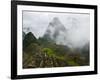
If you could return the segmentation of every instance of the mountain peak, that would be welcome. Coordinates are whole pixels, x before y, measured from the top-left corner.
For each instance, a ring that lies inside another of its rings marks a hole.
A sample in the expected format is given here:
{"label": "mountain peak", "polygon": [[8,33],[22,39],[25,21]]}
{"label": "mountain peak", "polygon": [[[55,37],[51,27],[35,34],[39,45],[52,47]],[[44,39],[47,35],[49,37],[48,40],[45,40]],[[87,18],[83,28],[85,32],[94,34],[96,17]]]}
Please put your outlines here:
{"label": "mountain peak", "polygon": [[58,17],[54,17],[53,19],[49,24],[45,33],[43,37],[48,40],[56,41],[55,42],[55,43],[63,45],[64,44],[65,44],[66,37],[66,33],[67,31],[65,27],[62,23]]}
{"label": "mountain peak", "polygon": [[32,32],[30,32],[26,34],[23,41],[23,47],[25,48],[32,43],[37,43],[37,39],[36,38]]}
{"label": "mountain peak", "polygon": [[59,29],[60,30],[64,30],[62,31],[66,30],[64,26],[58,17],[54,17],[52,21],[50,22],[48,27],[51,27],[49,26],[57,28],[57,31]]}

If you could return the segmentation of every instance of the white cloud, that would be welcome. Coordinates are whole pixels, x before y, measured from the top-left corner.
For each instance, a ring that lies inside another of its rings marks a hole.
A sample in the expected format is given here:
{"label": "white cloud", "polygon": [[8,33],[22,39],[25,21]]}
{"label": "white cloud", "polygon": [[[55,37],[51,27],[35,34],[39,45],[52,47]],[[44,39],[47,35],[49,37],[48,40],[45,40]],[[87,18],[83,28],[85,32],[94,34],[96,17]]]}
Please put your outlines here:
{"label": "white cloud", "polygon": [[70,43],[74,45],[75,46],[79,46],[86,43],[86,42],[90,40],[90,18],[89,16],[91,15],[87,14],[82,14],[66,13],[57,13],[41,12],[34,12],[24,11],[23,14],[23,28],[30,28],[29,32],[30,31],[33,32],[34,35],[38,38],[44,35],[45,32],[49,24],[52,20],[54,17],[58,17],[62,23],[68,31],[67,34],[65,34],[67,37]]}

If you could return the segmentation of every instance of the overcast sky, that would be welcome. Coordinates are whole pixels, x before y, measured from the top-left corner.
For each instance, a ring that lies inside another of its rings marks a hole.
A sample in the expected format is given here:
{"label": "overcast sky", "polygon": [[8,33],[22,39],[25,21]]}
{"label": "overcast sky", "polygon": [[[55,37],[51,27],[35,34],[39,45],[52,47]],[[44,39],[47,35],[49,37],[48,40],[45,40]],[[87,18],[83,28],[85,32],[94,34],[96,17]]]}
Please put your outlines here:
{"label": "overcast sky", "polygon": [[90,15],[88,14],[70,13],[59,13],[43,12],[34,12],[30,11],[32,12],[27,11],[23,11],[23,29],[26,33],[30,31],[34,34],[36,38],[38,38],[44,35],[45,32],[49,24],[52,20],[54,17],[58,17],[61,22],[69,32],[69,38],[72,43],[76,43],[77,45],[77,41],[80,45],[82,42],[82,41],[86,42],[90,40]]}

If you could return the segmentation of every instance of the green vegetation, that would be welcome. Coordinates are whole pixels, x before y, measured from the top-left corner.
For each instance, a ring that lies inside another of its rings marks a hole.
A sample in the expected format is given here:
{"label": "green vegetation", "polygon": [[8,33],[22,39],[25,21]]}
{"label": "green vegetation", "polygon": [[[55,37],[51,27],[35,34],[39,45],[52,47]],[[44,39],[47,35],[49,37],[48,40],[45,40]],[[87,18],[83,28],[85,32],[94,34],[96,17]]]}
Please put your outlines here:
{"label": "green vegetation", "polygon": [[55,53],[52,49],[48,48],[43,48],[43,53],[44,53],[51,57],[52,55],[53,57]]}
{"label": "green vegetation", "polygon": [[89,65],[89,49],[90,48],[86,49],[85,48],[80,50],[75,49],[75,50],[69,48],[69,47],[61,45],[58,45],[51,40],[49,39],[46,38],[48,37],[44,37],[40,38],[37,40],[34,35],[30,32],[28,34],[24,34],[23,43],[23,68],[37,68],[52,67],[60,67],[75,66],[80,66]]}

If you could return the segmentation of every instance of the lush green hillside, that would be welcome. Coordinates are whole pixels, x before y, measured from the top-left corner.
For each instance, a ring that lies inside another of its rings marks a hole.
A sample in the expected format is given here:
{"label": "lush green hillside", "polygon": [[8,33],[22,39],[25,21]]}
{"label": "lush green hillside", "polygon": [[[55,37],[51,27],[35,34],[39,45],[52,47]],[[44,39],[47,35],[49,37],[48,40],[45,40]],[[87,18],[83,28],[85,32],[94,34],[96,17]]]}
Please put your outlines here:
{"label": "lush green hillside", "polygon": [[69,48],[68,46],[58,45],[56,43],[49,39],[46,38],[48,37],[44,37],[37,39],[35,37],[30,31],[29,33],[25,34],[23,41],[23,68],[36,68],[51,67],[60,67],[75,66],[82,66],[89,65],[89,48],[87,49],[88,48],[84,49],[86,48],[80,50]]}

